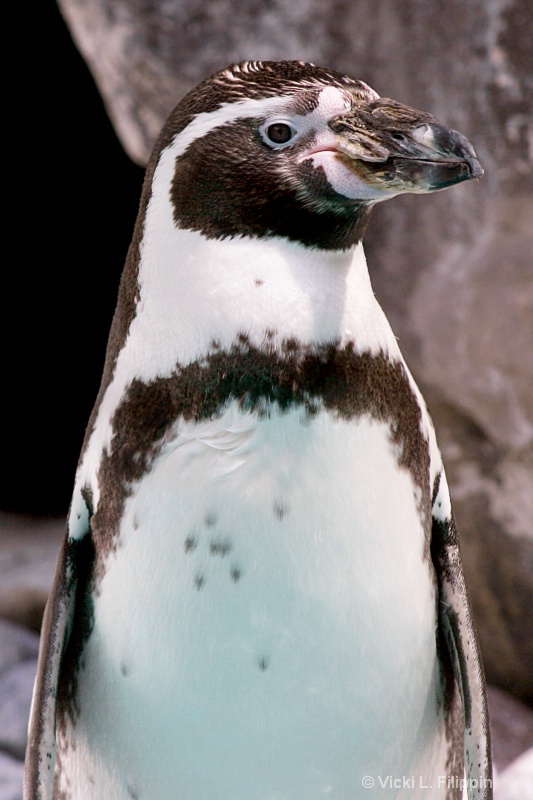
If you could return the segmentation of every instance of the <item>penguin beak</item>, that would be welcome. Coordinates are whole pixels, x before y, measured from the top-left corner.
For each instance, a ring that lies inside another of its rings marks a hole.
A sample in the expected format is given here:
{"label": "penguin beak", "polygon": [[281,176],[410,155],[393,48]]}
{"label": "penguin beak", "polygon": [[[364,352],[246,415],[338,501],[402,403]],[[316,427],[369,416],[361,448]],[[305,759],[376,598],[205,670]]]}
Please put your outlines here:
{"label": "penguin beak", "polygon": [[386,98],[379,98],[346,114],[335,117],[329,124],[336,136],[338,157],[362,181],[367,185],[376,200],[403,192],[423,193],[441,190],[467,180],[479,178],[483,175],[483,170],[469,141],[459,132],[444,127],[431,115]]}

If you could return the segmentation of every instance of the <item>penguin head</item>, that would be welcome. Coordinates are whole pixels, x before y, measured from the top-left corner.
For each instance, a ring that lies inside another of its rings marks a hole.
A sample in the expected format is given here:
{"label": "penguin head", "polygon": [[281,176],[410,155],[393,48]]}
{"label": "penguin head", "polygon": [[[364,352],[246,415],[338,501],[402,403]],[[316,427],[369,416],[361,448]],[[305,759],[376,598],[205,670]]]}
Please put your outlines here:
{"label": "penguin head", "polygon": [[432,115],[381,97],[366,84],[349,76],[304,62],[282,62],[243,62],[215,73],[186,95],[170,116],[154,149],[149,175],[161,188],[162,202],[171,202],[174,225],[199,232],[209,238],[237,237],[283,237],[313,248],[346,249],[361,240],[372,205],[400,193],[436,191],[483,174],[471,144],[460,133],[443,127]]}

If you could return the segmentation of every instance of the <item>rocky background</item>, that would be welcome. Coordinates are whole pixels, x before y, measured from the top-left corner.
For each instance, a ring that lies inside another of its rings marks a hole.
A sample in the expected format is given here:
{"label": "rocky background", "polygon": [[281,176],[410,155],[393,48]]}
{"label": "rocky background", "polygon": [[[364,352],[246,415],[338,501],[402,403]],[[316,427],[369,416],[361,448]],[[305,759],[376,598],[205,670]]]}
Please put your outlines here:
{"label": "rocky background", "polygon": [[[496,798],[522,800],[533,796],[533,383],[533,9],[529,0],[358,0],[250,0],[61,0],[58,9],[39,11],[58,37],[36,37],[34,75],[23,93],[24,107],[17,129],[29,179],[15,182],[13,192],[22,191],[16,214],[32,221],[25,238],[17,234],[17,246],[28,257],[15,269],[17,328],[9,327],[7,357],[13,356],[5,452],[10,474],[2,485],[0,532],[0,639],[0,800],[18,799],[25,722],[36,653],[38,624],[48,588],[83,431],[96,391],[118,280],[136,211],[143,165],[165,117],[185,91],[214,70],[238,59],[298,58],[333,67],[363,79],[381,94],[429,111],[471,139],[486,171],[482,181],[428,197],[402,197],[376,207],[365,244],[375,291],[394,328],[408,362],[428,401],[444,456],[462,540],[463,558],[489,682],[496,764],[501,774]],[[36,89],[46,98],[45,112],[35,107]]]}

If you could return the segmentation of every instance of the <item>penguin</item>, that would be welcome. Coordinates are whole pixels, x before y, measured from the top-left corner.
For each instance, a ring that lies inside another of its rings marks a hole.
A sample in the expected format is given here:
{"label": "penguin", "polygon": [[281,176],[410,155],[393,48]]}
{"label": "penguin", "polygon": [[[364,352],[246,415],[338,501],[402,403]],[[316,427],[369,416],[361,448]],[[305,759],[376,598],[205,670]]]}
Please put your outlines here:
{"label": "penguin", "polygon": [[492,798],[491,758],[483,668],[468,599],[448,487],[431,419],[389,324],[372,291],[362,243],[373,204],[406,192],[425,194],[481,177],[483,171],[469,140],[428,114],[379,95],[363,82],[333,70],[298,61],[246,61],[220,70],[191,90],[168,117],[147,166],[138,215],[119,288],[100,387],[83,444],[55,580],[46,609],[30,720],[25,775],[25,800],[347,800]]}

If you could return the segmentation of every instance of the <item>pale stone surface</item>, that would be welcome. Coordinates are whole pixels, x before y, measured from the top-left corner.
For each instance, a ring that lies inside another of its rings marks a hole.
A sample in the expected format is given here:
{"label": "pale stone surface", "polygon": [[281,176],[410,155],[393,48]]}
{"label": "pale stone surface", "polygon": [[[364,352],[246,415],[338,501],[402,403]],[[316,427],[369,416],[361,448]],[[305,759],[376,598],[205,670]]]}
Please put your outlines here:
{"label": "pale stone surface", "polygon": [[0,750],[4,750],[20,760],[24,760],[27,738],[27,724],[29,717],[37,660],[33,659],[15,665],[0,675]]}
{"label": "pale stone surface", "polygon": [[[39,638],[36,633],[13,623],[0,618],[0,800],[22,800],[23,761],[27,735],[27,726],[38,653]],[[0,586],[6,574],[0,568]]]}
{"label": "pale stone surface", "polygon": [[[38,655],[39,637],[35,632],[0,617],[0,677],[14,665],[29,660],[35,659]],[[4,572],[0,570],[0,580],[4,579]]]}
{"label": "pale stone surface", "polygon": [[517,452],[505,451],[488,440],[468,416],[439,398],[434,390],[427,390],[426,397],[439,422],[439,438],[448,475],[454,508],[461,537],[461,550],[488,680],[530,703],[533,699],[533,539],[531,521],[533,517],[533,453],[530,448]]}
{"label": "pale stone surface", "polygon": [[20,623],[34,630],[39,631],[43,609],[55,571],[59,548],[65,525],[65,519],[59,518],[41,519],[0,511],[0,617]]}
{"label": "pale stone surface", "polygon": [[494,787],[495,791],[495,800],[533,800],[533,748],[526,752],[518,759],[506,770],[502,774],[497,776]]}
{"label": "pale stone surface", "polygon": [[[532,238],[533,200],[532,194],[508,200],[495,218],[486,220],[467,253],[463,246],[449,246],[428,272],[418,279],[409,307],[410,322],[420,341],[420,369],[426,381],[438,386],[445,398],[465,410],[495,444],[515,452],[531,447],[533,436],[533,322]],[[443,345],[447,359],[443,364]],[[430,327],[427,309],[431,310]]]}
{"label": "pale stone surface", "polygon": [[515,762],[523,753],[533,748],[533,709],[514,699],[510,694],[492,686],[488,686],[488,700],[493,747],[493,754],[494,764],[499,774],[504,774],[509,766]]}
{"label": "pale stone surface", "polygon": [[422,3],[418,0],[360,0],[356,3],[316,0],[233,3],[226,0],[163,2],[140,0],[60,0],[60,6],[80,49],[89,64],[126,151],[139,163],[145,163],[151,146],[168,112],[187,89],[216,69],[238,59],[300,58],[333,67],[367,81],[377,92],[427,110],[471,139],[486,170],[483,180],[427,198],[403,197],[377,208],[367,236],[367,252],[376,292],[390,319],[415,377],[435,400],[430,405],[450,472],[453,496],[463,542],[463,556],[490,680],[533,701],[532,648],[533,544],[527,506],[533,484],[533,283],[532,279],[533,219],[533,17],[530,0],[457,0],[452,4]]}
{"label": "pale stone surface", "polygon": [[23,764],[21,761],[15,759],[7,754],[0,751],[0,800],[22,800]]}

